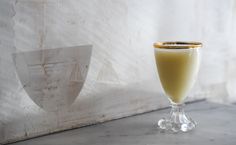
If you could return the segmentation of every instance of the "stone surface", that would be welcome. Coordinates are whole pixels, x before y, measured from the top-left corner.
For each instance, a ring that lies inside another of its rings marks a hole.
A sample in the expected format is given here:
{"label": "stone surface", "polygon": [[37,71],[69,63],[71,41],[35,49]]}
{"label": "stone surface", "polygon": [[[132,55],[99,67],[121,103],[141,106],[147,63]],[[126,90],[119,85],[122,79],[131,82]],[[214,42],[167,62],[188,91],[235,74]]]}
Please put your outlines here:
{"label": "stone surface", "polygon": [[[229,103],[236,100],[236,48],[236,2],[232,0],[184,0],[176,1],[154,0],[34,0],[0,0],[0,124],[0,142],[19,140],[70,128],[78,127],[123,117],[168,106],[167,100],[164,96],[161,86],[157,78],[152,45],[156,41],[188,40],[200,41],[204,44],[201,67],[198,80],[188,99],[193,100],[205,97],[218,102]],[[18,78],[12,58],[12,53],[21,52],[36,51],[51,48],[59,48],[82,45],[91,43],[94,47],[92,55],[90,69],[83,88],[72,105],[65,109],[59,108],[53,112],[48,112],[39,107],[27,94]]]}
{"label": "stone surface", "polygon": [[191,132],[187,133],[172,134],[168,133],[164,133],[158,129],[156,127],[157,120],[166,115],[171,109],[166,109],[143,114],[142,115],[134,116],[109,122],[91,126],[68,131],[56,134],[41,137],[17,143],[10,145],[155,145],[159,144],[166,145],[200,145],[235,145],[236,141],[236,124],[235,120],[236,116],[236,106],[229,106],[210,103],[204,102],[199,102],[195,103],[186,105],[186,112],[193,118],[198,122],[197,128]]}

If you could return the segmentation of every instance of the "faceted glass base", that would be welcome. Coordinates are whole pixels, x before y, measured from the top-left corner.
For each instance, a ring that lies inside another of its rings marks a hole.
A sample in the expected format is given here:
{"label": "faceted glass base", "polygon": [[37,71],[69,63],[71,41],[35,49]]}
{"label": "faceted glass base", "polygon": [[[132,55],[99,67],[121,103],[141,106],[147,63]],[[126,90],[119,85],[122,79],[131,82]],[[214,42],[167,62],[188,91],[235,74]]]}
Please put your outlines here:
{"label": "faceted glass base", "polygon": [[184,104],[172,104],[171,106],[172,108],[170,114],[171,115],[167,118],[163,118],[158,121],[158,125],[160,129],[169,131],[174,132],[187,132],[194,129],[196,126],[196,122],[191,119],[191,118],[186,115],[183,108]]}

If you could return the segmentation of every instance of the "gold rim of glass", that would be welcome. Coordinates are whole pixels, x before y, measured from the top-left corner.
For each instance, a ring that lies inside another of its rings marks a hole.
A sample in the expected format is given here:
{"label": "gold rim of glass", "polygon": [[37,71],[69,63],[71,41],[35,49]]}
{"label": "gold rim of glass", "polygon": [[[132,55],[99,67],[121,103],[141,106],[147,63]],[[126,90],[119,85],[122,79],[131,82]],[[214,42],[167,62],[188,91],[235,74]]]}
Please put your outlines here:
{"label": "gold rim of glass", "polygon": [[158,42],[154,43],[154,47],[156,48],[167,49],[187,49],[194,48],[198,48],[202,47],[202,43],[200,42],[185,42],[179,41],[176,41],[172,42]]}

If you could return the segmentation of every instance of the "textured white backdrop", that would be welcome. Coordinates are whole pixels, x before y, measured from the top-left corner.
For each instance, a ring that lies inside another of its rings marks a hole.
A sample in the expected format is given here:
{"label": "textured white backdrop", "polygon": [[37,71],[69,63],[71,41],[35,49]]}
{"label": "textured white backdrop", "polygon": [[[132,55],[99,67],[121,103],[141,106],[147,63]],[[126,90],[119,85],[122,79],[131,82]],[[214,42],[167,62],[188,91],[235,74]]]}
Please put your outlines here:
{"label": "textured white backdrop", "polygon": [[[231,0],[120,0],[0,0],[0,142],[6,142],[35,136],[65,129],[77,127],[131,115],[167,106],[168,102],[164,95],[157,77],[155,68],[152,44],[156,41],[189,40],[200,41],[204,44],[201,67],[198,80],[190,96],[190,100],[206,97],[214,101],[225,103],[236,101],[236,46],[235,42],[236,36],[236,1]],[[12,52],[18,52],[79,45],[93,44],[93,52],[88,76],[82,91],[71,107],[53,112],[47,112],[35,104],[26,93],[22,87],[16,73],[11,56]]]}

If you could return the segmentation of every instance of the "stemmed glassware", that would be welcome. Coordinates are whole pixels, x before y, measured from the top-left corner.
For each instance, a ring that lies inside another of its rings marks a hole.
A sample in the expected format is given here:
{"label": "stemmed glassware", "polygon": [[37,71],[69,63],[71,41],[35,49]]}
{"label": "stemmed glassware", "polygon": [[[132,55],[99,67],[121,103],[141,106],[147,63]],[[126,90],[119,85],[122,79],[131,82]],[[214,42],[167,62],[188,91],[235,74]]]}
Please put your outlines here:
{"label": "stemmed glassware", "polygon": [[186,132],[191,130],[196,127],[196,122],[186,115],[184,111],[184,101],[187,96],[189,91],[192,87],[196,79],[199,68],[200,54],[200,49],[203,45],[199,42],[158,42],[154,44],[154,49],[157,69],[162,86],[171,104],[171,109],[170,116],[166,118],[163,118],[158,121],[158,125],[161,129],[170,131],[175,132]]}

